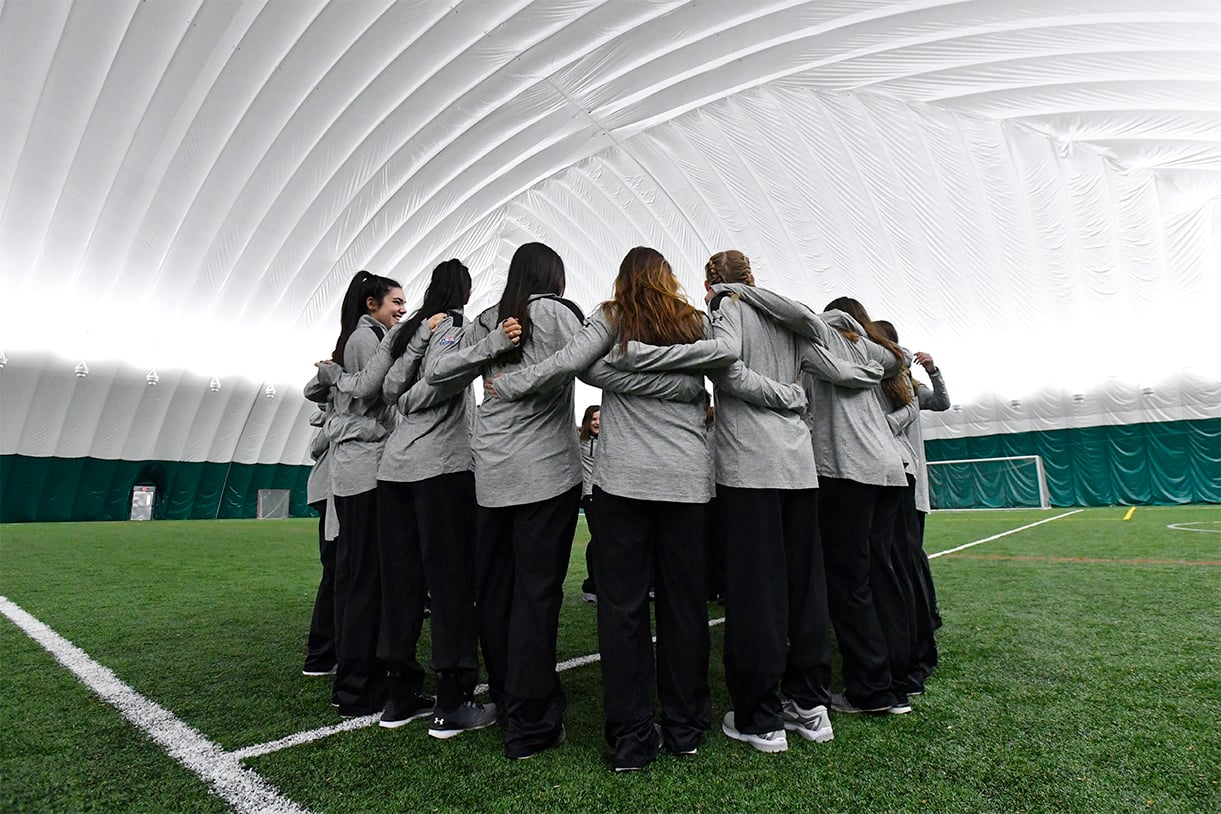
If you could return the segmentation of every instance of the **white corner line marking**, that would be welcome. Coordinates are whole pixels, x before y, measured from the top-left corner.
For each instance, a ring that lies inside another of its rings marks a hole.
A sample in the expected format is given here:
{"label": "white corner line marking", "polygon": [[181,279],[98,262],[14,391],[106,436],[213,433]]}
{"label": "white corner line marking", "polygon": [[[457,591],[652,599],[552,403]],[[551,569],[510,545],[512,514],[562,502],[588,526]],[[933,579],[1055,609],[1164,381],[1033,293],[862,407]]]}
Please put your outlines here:
{"label": "white corner line marking", "polygon": [[[297,733],[276,740],[254,745],[232,752],[232,756],[243,759],[261,756],[284,749],[309,743],[339,733],[363,728],[376,724],[379,720],[379,716],[373,715],[349,720],[342,723]],[[555,671],[560,672],[600,662],[600,654],[594,653],[587,655],[573,658],[557,663]],[[725,622],[724,616],[708,620],[709,628]],[[477,696],[487,692],[488,684],[480,684],[474,691]]]}
{"label": "white corner line marking", "polygon": [[273,786],[255,772],[243,766],[235,753],[228,753],[158,704],[144,697],[120,680],[112,671],[93,660],[85,652],[6,598],[0,595],[0,611],[53,656],[101,699],[114,707],[129,721],[146,734],[172,757],[207,783],[211,790],[239,814],[309,814],[307,810],[285,797]]}
{"label": "white corner line marking", "polygon": [[1035,522],[997,534],[942,551],[937,552],[927,555],[930,560],[944,555],[953,553],[984,543],[994,540],[1075,514],[1085,510],[1077,509],[1050,518],[1046,518]]}

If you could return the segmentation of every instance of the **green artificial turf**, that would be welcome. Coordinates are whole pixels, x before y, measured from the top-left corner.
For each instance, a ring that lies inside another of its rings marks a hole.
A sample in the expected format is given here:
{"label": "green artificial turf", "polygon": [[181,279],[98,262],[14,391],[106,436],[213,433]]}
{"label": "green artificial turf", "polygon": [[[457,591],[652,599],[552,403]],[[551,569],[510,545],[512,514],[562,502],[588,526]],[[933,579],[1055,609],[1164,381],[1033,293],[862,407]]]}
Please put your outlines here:
{"label": "green artificial turf", "polygon": [[[1214,524],[1221,510],[1207,506],[1148,508],[1091,509],[931,560],[945,626],[939,633],[941,663],[911,716],[833,717],[836,739],[827,745],[792,739],[787,754],[764,755],[719,734],[719,716],[729,707],[719,661],[722,627],[712,630],[714,725],[696,757],[663,756],[647,771],[615,776],[603,757],[600,671],[596,664],[566,671],[568,743],[526,762],[504,760],[497,728],[432,742],[421,723],[390,731],[369,726],[247,760],[247,764],[297,803],[315,811],[726,811],[1197,812],[1221,810],[1221,636],[1221,534],[1167,529],[1172,523]],[[0,525],[0,592],[225,749],[237,749],[336,723],[327,680],[299,675],[317,571],[315,524],[296,520]],[[215,811],[225,807],[203,784],[85,688],[16,627],[2,621],[0,684],[0,811]],[[1060,514],[1053,511],[938,512],[928,520],[926,550],[933,554]],[[586,532],[578,530],[561,619],[560,659],[596,652],[595,608],[580,602]],[[419,656],[427,662],[427,624]]]}

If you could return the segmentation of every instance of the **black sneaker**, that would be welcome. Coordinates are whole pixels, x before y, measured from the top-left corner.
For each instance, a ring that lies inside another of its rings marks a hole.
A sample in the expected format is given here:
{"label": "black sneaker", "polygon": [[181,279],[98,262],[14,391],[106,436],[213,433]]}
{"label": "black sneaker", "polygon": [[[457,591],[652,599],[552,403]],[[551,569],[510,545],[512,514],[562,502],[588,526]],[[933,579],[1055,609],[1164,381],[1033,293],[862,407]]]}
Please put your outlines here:
{"label": "black sneaker", "polygon": [[387,701],[378,725],[383,728],[397,728],[418,719],[424,718],[432,714],[435,706],[435,697],[416,691],[401,700],[391,699]]}
{"label": "black sneaker", "polygon": [[302,676],[314,677],[334,676],[338,667],[332,663],[329,667],[317,665],[306,665],[302,670]]}
{"label": "black sneaker", "polygon": [[643,770],[653,763],[663,744],[663,739],[660,725],[655,723],[652,728],[655,740],[655,744],[652,757],[642,758],[637,758],[632,760],[620,762],[614,762],[613,769],[617,773]]}
{"label": "black sneaker", "polygon": [[548,742],[540,746],[535,746],[522,749],[510,749],[506,746],[506,757],[513,760],[527,760],[544,751],[557,747],[563,743],[566,738],[566,730],[562,724],[557,734]]}
{"label": "black sneaker", "polygon": [[452,738],[466,731],[478,730],[494,725],[497,717],[497,708],[494,703],[482,704],[469,699],[454,710],[446,711],[434,710],[432,720],[428,732],[429,736],[440,739]]}

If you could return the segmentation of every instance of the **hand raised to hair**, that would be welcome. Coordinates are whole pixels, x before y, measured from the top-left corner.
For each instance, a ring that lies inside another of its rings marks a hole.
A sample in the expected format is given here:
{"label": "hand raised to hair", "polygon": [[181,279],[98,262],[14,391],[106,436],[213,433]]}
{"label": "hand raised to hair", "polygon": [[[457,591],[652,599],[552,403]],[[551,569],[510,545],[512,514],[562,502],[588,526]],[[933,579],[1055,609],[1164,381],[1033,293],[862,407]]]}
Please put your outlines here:
{"label": "hand raised to hair", "polygon": [[931,374],[937,371],[936,365],[932,356],[924,352],[916,352],[913,358],[914,362],[923,366],[927,373]]}
{"label": "hand raised to hair", "polygon": [[514,317],[509,317],[501,324],[504,332],[510,341],[515,345],[519,345],[522,329],[520,324]]}

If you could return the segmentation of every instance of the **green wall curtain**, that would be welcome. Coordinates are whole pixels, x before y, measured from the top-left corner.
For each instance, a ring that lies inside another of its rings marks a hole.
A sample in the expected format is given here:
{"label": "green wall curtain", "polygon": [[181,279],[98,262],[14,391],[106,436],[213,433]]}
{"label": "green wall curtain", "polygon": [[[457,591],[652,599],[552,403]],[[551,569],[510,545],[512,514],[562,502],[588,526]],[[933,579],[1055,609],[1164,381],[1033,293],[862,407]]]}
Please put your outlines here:
{"label": "green wall curtain", "polygon": [[[928,461],[1038,455],[1043,459],[1052,506],[1129,505],[1201,503],[1221,503],[1221,418],[1190,421],[1089,427],[925,441]],[[1028,481],[1010,469],[994,471],[983,465],[976,468],[932,467],[929,482],[941,491],[933,506],[998,506],[1031,503]],[[1032,503],[1038,505],[1036,492]]]}

